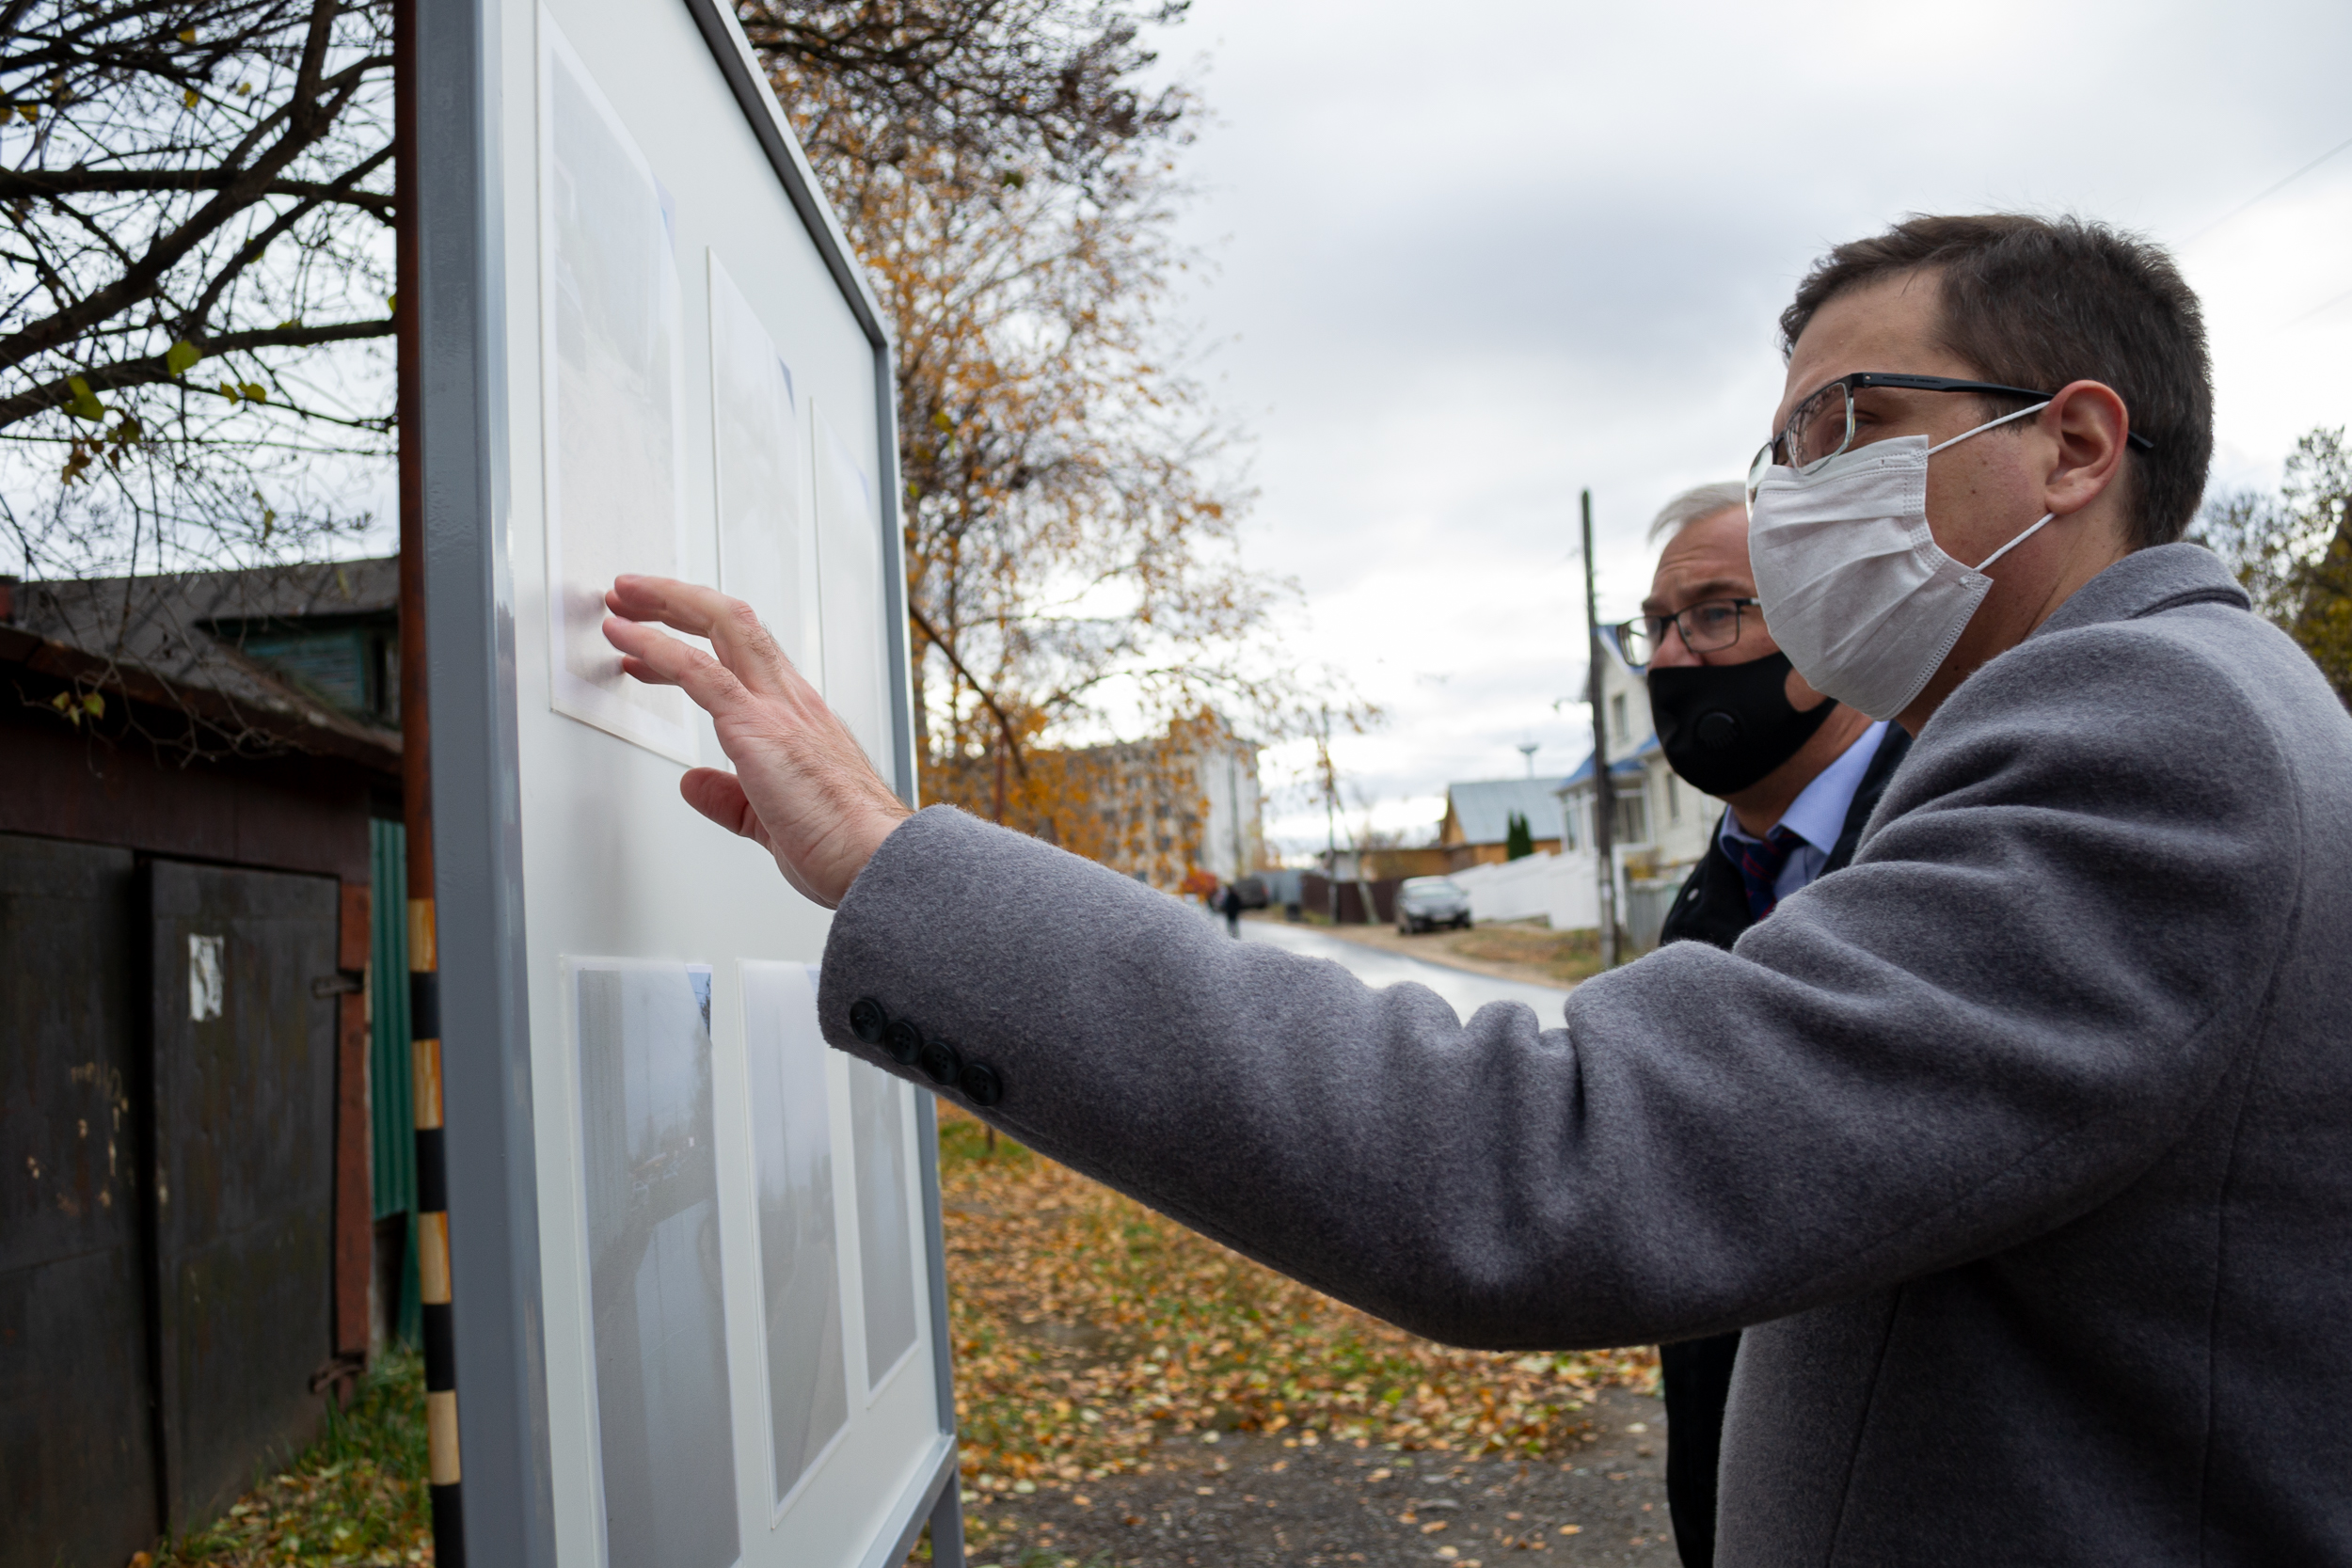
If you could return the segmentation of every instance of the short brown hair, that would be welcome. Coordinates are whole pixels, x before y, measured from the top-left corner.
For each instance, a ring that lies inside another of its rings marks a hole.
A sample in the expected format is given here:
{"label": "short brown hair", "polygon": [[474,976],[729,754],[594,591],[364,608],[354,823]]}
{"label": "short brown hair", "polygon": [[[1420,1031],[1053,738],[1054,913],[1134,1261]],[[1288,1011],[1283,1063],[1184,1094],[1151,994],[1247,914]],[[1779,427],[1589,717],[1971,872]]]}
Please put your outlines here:
{"label": "short brown hair", "polygon": [[1933,269],[1940,279],[1943,345],[1988,381],[2053,391],[2075,379],[2094,379],[2122,396],[2134,429],[2154,444],[2125,468],[2136,549],[2182,538],[2202,497],[2213,444],[2210,363],[2200,302],[2162,246],[2087,219],[1987,214],[1969,216],[1914,215],[1883,234],[1839,245],[1813,264],[1780,320],[1785,357],[1822,304],[1857,286],[1906,272]]}

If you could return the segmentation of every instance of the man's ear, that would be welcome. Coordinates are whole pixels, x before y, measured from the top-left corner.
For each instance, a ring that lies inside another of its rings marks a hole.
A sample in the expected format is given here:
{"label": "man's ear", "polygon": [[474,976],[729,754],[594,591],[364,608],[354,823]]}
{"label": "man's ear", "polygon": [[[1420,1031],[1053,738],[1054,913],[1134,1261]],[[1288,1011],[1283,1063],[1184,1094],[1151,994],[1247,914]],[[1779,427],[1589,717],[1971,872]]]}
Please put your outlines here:
{"label": "man's ear", "polygon": [[2100,382],[2078,379],[2058,390],[2034,422],[2057,441],[2044,484],[2043,510],[2062,516],[2083,510],[2109,489],[2122,474],[2130,420],[2124,402],[2112,388]]}

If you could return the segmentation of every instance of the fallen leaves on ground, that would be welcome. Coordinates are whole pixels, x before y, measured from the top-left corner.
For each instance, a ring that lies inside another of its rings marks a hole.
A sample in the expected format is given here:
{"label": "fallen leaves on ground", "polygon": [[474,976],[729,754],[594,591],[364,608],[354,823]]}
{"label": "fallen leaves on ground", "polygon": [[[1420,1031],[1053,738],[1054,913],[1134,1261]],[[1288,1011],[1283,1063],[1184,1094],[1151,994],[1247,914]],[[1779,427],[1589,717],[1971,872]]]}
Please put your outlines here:
{"label": "fallen leaves on ground", "polygon": [[191,1535],[162,1543],[143,1568],[286,1568],[290,1565],[331,1564],[395,1568],[432,1562],[421,1359],[413,1351],[396,1351],[383,1357],[361,1381],[349,1410],[334,1414],[325,1436],[286,1469],[258,1485],[215,1522]]}
{"label": "fallen leaves on ground", "polygon": [[1003,1137],[992,1141],[974,1118],[941,1107],[941,1171],[965,1485],[987,1498],[1149,1467],[1153,1445],[1173,1435],[1206,1441],[1224,1430],[1285,1433],[1301,1446],[1336,1442],[1475,1455],[1502,1452],[1535,1457],[1560,1452],[1578,1440],[1587,1396],[1603,1383],[1655,1386],[1653,1351],[1509,1354],[1449,1349],[1381,1323],[1247,1259]]}

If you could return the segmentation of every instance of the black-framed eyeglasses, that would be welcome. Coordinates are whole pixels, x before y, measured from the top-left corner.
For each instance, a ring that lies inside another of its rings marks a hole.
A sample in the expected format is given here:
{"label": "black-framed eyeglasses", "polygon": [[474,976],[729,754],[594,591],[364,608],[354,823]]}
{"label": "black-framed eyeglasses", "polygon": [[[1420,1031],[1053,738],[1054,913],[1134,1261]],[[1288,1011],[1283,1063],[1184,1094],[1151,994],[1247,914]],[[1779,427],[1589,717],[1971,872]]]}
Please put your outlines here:
{"label": "black-framed eyeglasses", "polygon": [[[1872,388],[1968,393],[2050,402],[2056,394],[1999,384],[1947,377],[1883,372],[1854,372],[1831,381],[1800,402],[1785,428],[1763,445],[1752,462],[1746,483],[1750,506],[1768,467],[1787,467],[1802,474],[1810,473],[1851,446],[1857,431],[1853,393]],[[2154,450],[2154,442],[2136,430],[2127,434],[2128,446],[2144,452]]]}
{"label": "black-framed eyeglasses", "polygon": [[1692,654],[1715,651],[1731,646],[1740,638],[1742,610],[1759,606],[1756,598],[1725,598],[1703,600],[1671,615],[1645,615],[1620,624],[1613,628],[1620,653],[1628,664],[1639,669],[1649,664],[1662,644],[1669,626],[1674,629]]}

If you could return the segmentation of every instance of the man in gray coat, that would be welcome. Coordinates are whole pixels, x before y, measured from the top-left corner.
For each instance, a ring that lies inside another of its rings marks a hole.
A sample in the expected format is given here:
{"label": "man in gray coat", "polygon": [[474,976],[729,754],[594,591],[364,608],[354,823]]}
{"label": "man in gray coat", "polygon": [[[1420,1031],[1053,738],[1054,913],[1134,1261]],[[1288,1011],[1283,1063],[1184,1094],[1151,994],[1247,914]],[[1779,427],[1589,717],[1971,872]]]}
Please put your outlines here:
{"label": "man in gray coat", "polygon": [[[909,816],[747,610],[706,588],[623,578],[606,628],[639,678],[679,683],[710,713],[738,772],[690,771],[687,800],[770,850],[794,885],[837,911],[821,974],[819,1012],[834,1045],[966,1103],[1029,1144],[1258,1259],[1422,1334],[1490,1348],[1620,1345],[1746,1328],[1725,1426],[1718,1556],[1723,1564],[2352,1564],[2352,717],[2207,551],[2176,543],[2198,504],[2210,448],[2210,386],[2197,302],[2161,251],[2091,224],[2000,216],[1916,219],[1824,257],[1785,315],[1787,389],[1751,478],[1751,562],[1772,634],[1811,685],[1916,736],[1847,869],[1790,895],[1729,950],[1680,942],[1575,990],[1560,1028],[1504,1005],[1462,1020],[1417,987],[1370,990],[1333,966],[1240,942],[1105,870],[943,808]],[[716,659],[655,631],[651,621],[712,638]]]}

